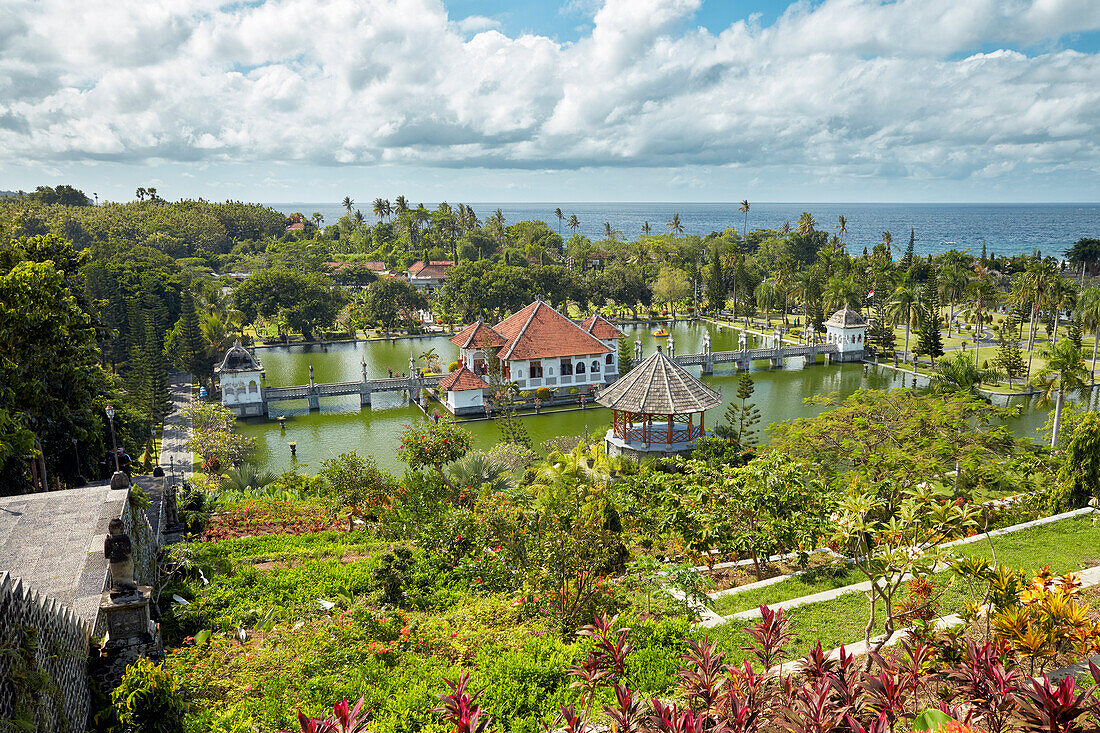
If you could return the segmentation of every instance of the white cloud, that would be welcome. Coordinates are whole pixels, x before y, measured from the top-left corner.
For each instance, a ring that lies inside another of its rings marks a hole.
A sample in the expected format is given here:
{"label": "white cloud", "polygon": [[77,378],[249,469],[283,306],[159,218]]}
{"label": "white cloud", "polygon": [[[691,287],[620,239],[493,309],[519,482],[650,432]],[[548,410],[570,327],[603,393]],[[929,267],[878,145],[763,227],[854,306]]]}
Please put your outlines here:
{"label": "white cloud", "polygon": [[1100,27],[1100,3],[1090,0],[838,0],[792,5],[771,27],[743,21],[714,33],[689,24],[701,0],[606,0],[594,11],[592,32],[570,45],[537,35],[506,36],[496,21],[479,15],[453,20],[440,0],[274,0],[261,4],[153,0],[110,4],[23,0],[0,9],[0,163],[52,165],[75,160],[246,162],[540,168],[713,165],[744,169],[750,176],[770,167],[816,177],[947,179],[993,177],[1059,169],[1095,174],[1100,166],[1100,57],[1062,49],[1032,56],[1016,51]]}

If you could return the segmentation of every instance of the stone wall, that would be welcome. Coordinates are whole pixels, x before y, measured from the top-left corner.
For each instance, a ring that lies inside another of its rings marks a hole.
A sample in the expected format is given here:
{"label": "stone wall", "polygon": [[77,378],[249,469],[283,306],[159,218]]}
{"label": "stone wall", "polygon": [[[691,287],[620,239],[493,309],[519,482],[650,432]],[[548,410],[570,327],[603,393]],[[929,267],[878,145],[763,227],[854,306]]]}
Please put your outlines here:
{"label": "stone wall", "polygon": [[24,586],[21,580],[11,578],[6,571],[0,574],[0,645],[7,653],[0,655],[0,719],[29,723],[28,730],[53,731],[85,731],[90,703],[90,693],[87,676],[89,629],[71,608]]}
{"label": "stone wall", "polygon": [[[149,520],[149,513],[127,501],[121,513],[124,531],[130,536],[133,550],[134,572],[135,579],[139,585],[156,586],[156,558],[161,542]],[[104,621],[101,614],[96,620],[94,634],[98,637],[102,637],[106,631]],[[102,591],[109,590],[110,580],[104,560],[104,581]],[[162,500],[162,494],[157,494],[154,498],[155,502]],[[164,479],[154,479],[163,483]],[[103,548],[96,548],[102,553]]]}

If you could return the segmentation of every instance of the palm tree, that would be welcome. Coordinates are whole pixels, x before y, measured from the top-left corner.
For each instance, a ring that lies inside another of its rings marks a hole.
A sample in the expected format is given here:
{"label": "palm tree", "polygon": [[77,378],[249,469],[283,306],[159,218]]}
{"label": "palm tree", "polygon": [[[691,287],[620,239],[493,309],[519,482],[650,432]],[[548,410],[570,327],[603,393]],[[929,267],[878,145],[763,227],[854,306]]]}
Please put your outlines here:
{"label": "palm tree", "polygon": [[407,211],[408,211],[408,205],[406,197],[403,195],[398,195],[395,200],[393,210],[399,216]]}
{"label": "palm tree", "polygon": [[644,222],[641,228],[642,234],[648,237],[651,235],[652,227],[648,221],[644,221]]}
{"label": "palm tree", "polygon": [[363,224],[365,220],[364,216],[360,210],[356,209],[355,213],[353,218],[355,223],[356,228],[360,228]]}
{"label": "palm tree", "polygon": [[468,489],[472,495],[476,496],[479,490],[484,487],[490,495],[496,495],[514,489],[514,483],[511,472],[505,467],[492,460],[486,454],[479,452],[472,452],[448,468],[448,474],[453,485],[462,489]]}
{"label": "palm tree", "polygon": [[764,309],[765,320],[766,328],[770,321],[770,309],[779,302],[779,291],[774,281],[766,279],[761,281],[754,290],[754,294],[757,306]]}
{"label": "palm tree", "polygon": [[354,204],[353,199],[349,196],[345,196],[343,200],[342,204],[346,211],[349,218],[352,216],[352,208]]}
{"label": "palm tree", "polygon": [[800,216],[797,223],[796,228],[799,234],[806,236],[813,233],[817,224],[817,223],[811,213],[807,212],[803,212]]}
{"label": "palm tree", "polygon": [[554,214],[558,220],[559,230],[559,236],[561,233],[562,223],[564,219],[564,215],[560,207],[554,210]]}
{"label": "palm tree", "polygon": [[955,307],[958,300],[962,297],[969,282],[968,276],[965,270],[955,263],[949,261],[940,270],[938,274],[938,280],[943,298],[949,303],[950,307],[947,338],[951,338],[951,329],[955,313]]}
{"label": "palm tree", "polygon": [[1056,445],[1065,393],[1081,391],[1088,385],[1088,372],[1084,365],[1081,352],[1073,342],[1068,339],[1063,339],[1054,345],[1046,344],[1039,353],[1046,361],[1046,366],[1033,377],[1030,384],[1040,390],[1039,404],[1042,406],[1050,403],[1052,395],[1056,395],[1051,442],[1052,449]]}
{"label": "palm tree", "polygon": [[1091,330],[1094,334],[1094,345],[1090,372],[1095,374],[1097,357],[1097,350],[1100,345],[1100,287],[1093,286],[1083,291],[1079,297],[1076,310],[1077,316],[1083,327]]}
{"label": "palm tree", "polygon": [[743,200],[740,205],[739,211],[744,214],[745,219],[744,228],[742,235],[743,237],[747,235],[748,231],[747,226],[747,221],[748,215],[750,208],[750,204],[748,200]]}
{"label": "palm tree", "polygon": [[1031,318],[1027,348],[1030,351],[1034,349],[1037,316],[1041,308],[1048,303],[1047,293],[1056,275],[1053,266],[1040,260],[1032,260],[1027,264],[1024,272],[1019,275],[1020,289],[1018,294],[1028,298],[1028,303],[1031,307]]}
{"label": "palm tree", "polygon": [[380,222],[387,214],[387,202],[379,196],[373,201],[372,213],[377,216]]}
{"label": "palm tree", "polygon": [[678,213],[674,213],[672,219],[667,222],[666,225],[672,235],[683,234],[684,230]]}
{"label": "palm tree", "polygon": [[275,482],[277,477],[274,473],[264,470],[250,462],[244,462],[238,467],[227,470],[226,475],[222,480],[222,488],[242,494],[253,494]]}
{"label": "palm tree", "polygon": [[838,224],[836,227],[838,237],[843,237],[847,232],[847,221],[845,215],[838,215]]}
{"label": "palm tree", "polygon": [[433,347],[424,352],[419,355],[419,359],[425,362],[426,366],[431,370],[438,359],[438,355],[435,348]]}
{"label": "palm tree", "polygon": [[[905,339],[905,354],[908,359],[911,324],[919,320],[921,312],[917,288],[909,281],[908,273],[903,273],[887,306],[887,311],[895,322],[904,321],[906,326]],[[914,374],[916,368],[914,362]]]}
{"label": "palm tree", "polygon": [[977,277],[969,282],[967,286],[975,302],[975,357],[977,360],[980,347],[980,341],[984,326],[983,310],[992,305],[997,296],[997,289],[993,283],[989,271],[978,262],[975,266]]}
{"label": "palm tree", "polygon": [[577,227],[579,229],[580,223],[578,218],[575,214],[571,214],[569,221],[567,225],[573,232],[575,235]]}
{"label": "palm tree", "polygon": [[941,393],[952,393],[963,392],[978,396],[981,383],[995,384],[1003,375],[997,369],[984,369],[977,366],[976,355],[972,356],[963,352],[958,352],[939,361],[936,366],[936,370],[932,378],[932,385],[934,390]]}
{"label": "palm tree", "polygon": [[894,247],[892,234],[889,230],[885,230],[887,231],[882,232],[882,243],[886,248],[888,255]]}
{"label": "palm tree", "polygon": [[791,228],[789,221],[785,221],[781,228],[780,227],[780,232],[784,235],[789,235]]}
{"label": "palm tree", "polygon": [[314,212],[311,218],[315,226],[320,229],[324,221],[324,216],[319,212]]}

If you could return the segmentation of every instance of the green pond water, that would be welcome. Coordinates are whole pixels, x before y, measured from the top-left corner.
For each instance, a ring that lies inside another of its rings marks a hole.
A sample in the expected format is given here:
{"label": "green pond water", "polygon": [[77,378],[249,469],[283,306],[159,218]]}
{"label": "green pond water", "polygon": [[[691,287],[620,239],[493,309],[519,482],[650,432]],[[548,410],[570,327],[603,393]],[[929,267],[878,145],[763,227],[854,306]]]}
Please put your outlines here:
{"label": "green pond water", "polygon": [[[357,396],[322,398],[320,411],[310,412],[304,400],[271,403],[271,417],[238,421],[240,431],[258,442],[254,461],[277,473],[296,467],[305,473],[317,473],[323,460],[351,451],[373,456],[380,466],[400,474],[404,467],[397,457],[398,436],[406,425],[423,417],[422,411],[401,393],[374,394],[372,406],[361,407]],[[364,362],[369,379],[409,371],[409,360],[434,347],[444,366],[457,358],[458,349],[444,336],[427,338],[258,349],[257,354],[265,369],[267,386],[288,386],[308,383],[310,364],[317,383],[360,380]],[[861,388],[885,389],[902,386],[903,377],[896,371],[858,364],[804,365],[801,357],[788,359],[784,368],[772,369],[767,361],[754,362],[751,371],[756,386],[753,401],[761,412],[761,428],[774,422],[817,414],[822,408],[804,403],[807,398],[831,392],[846,396]],[[582,411],[527,416],[525,422],[534,446],[560,435],[603,435],[610,425],[610,411],[597,407]],[[670,328],[679,354],[700,353],[703,334],[710,331],[713,352],[738,349],[739,330],[706,323],[681,323]],[[1026,398],[1016,397],[1011,399],[1023,405],[1022,415],[1012,420],[1012,429],[1019,435],[1035,438],[1048,413]],[[732,365],[722,365],[703,380],[721,391],[726,405],[736,397],[737,377]],[[501,439],[498,427],[491,421],[462,423],[474,436],[474,447],[487,449]],[[647,355],[665,340],[653,338],[647,325],[624,328],[631,342],[639,338]],[[707,412],[707,426],[720,422],[725,405]],[[297,458],[291,458],[288,442],[296,442]],[[287,417],[285,431],[274,418],[281,415]],[[437,403],[429,403],[430,410],[444,409]],[[1088,402],[1096,404],[1095,390]],[[758,344],[750,337],[750,348]]]}

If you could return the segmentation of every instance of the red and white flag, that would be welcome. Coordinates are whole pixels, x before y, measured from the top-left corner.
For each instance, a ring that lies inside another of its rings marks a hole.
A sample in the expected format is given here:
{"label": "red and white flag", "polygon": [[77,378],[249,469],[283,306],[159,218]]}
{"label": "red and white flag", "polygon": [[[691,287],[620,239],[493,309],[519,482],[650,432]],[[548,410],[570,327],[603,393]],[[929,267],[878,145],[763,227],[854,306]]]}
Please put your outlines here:
{"label": "red and white flag", "polygon": [[875,292],[876,291],[872,288],[869,293],[868,292],[867,299],[868,299],[872,298]]}

